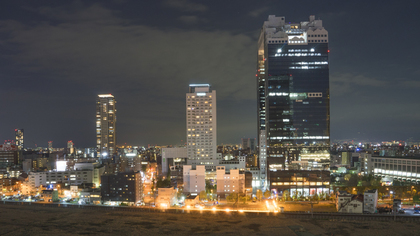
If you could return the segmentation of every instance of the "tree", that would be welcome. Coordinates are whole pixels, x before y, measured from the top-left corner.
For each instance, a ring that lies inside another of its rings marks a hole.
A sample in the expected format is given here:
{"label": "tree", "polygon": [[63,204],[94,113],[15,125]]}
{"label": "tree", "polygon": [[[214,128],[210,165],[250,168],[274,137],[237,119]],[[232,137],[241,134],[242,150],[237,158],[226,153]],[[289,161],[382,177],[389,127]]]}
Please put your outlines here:
{"label": "tree", "polygon": [[200,200],[206,200],[207,199],[207,195],[205,191],[201,191],[199,195]]}
{"label": "tree", "polygon": [[226,197],[226,200],[229,202],[237,202],[238,198],[238,194],[236,193],[232,193],[230,194]]}
{"label": "tree", "polygon": [[381,186],[381,177],[373,177],[370,181],[371,186],[378,187],[376,186]]}
{"label": "tree", "polygon": [[297,198],[299,201],[303,200],[303,195],[301,191],[297,191]]}
{"label": "tree", "polygon": [[289,190],[285,190],[283,193],[283,197],[284,201],[287,201],[289,199],[290,195]]}
{"label": "tree", "polygon": [[316,192],[313,196],[312,194],[311,200],[314,201],[318,201],[319,199],[319,197],[317,193]]}
{"label": "tree", "polygon": [[267,190],[264,192],[264,197],[267,198],[269,198],[271,195],[271,191]]}
{"label": "tree", "polygon": [[420,203],[420,199],[419,194],[418,196],[417,194],[413,196],[413,203]]}
{"label": "tree", "polygon": [[239,197],[238,201],[244,203],[245,205],[247,198],[246,200],[246,196],[244,195],[239,195]]}
{"label": "tree", "polygon": [[156,186],[156,188],[166,188],[171,186],[171,182],[170,179],[166,178],[166,179],[159,178],[157,181]]}
{"label": "tree", "polygon": [[351,176],[351,174],[346,174],[345,176],[344,174],[344,179],[345,181],[349,181],[349,180]]}
{"label": "tree", "polygon": [[211,190],[213,190],[213,188],[212,184],[210,180],[206,180],[205,183],[205,188],[207,193],[211,193]]}
{"label": "tree", "polygon": [[298,195],[297,191],[294,191],[292,196],[293,200],[297,200],[298,196]]}
{"label": "tree", "polygon": [[261,190],[259,188],[256,193],[256,196],[259,202],[260,200],[261,202],[263,194]]}
{"label": "tree", "polygon": [[351,175],[348,181],[348,186],[357,186],[358,184],[358,176],[356,175]]}

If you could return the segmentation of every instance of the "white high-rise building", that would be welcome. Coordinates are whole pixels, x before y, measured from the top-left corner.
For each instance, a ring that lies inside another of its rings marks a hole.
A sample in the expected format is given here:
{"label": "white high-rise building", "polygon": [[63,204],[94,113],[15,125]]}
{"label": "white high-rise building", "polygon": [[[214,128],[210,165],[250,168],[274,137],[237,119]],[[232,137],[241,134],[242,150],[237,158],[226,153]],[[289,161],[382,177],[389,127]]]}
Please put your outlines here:
{"label": "white high-rise building", "polygon": [[116,149],[116,110],[115,106],[116,102],[113,95],[109,94],[101,94],[97,96],[96,107],[96,127],[97,151],[98,157],[107,158],[111,156],[115,153]]}
{"label": "white high-rise building", "polygon": [[215,171],[217,164],[218,166],[216,139],[217,139],[216,91],[211,89],[210,84],[189,84],[189,93],[186,94],[186,111],[187,143],[187,163],[194,167],[197,165],[205,165],[207,171]]}

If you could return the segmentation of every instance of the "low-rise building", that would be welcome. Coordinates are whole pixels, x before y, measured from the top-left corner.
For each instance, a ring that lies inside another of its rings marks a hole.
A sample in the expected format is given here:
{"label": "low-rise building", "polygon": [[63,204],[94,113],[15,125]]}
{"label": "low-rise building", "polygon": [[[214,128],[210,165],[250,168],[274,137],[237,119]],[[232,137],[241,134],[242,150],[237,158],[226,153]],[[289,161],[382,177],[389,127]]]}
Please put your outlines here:
{"label": "low-rise building", "polygon": [[83,204],[94,204],[96,205],[101,203],[101,193],[100,189],[85,189],[81,191],[80,192],[79,201]]}
{"label": "low-rise building", "polygon": [[6,172],[8,167],[14,166],[18,164],[18,148],[16,145],[10,144],[0,144],[0,171],[5,172]]}
{"label": "low-rise building", "polygon": [[371,189],[373,190],[369,190],[365,191],[364,196],[364,209],[363,211],[367,213],[371,213],[372,214],[377,212],[378,193],[377,189]]}
{"label": "low-rise building", "polygon": [[185,199],[185,206],[194,206],[194,205],[199,203],[199,195],[188,195]]}
{"label": "low-rise building", "polygon": [[43,186],[58,184],[62,183],[65,186],[79,185],[93,183],[96,187],[100,187],[100,176],[104,173],[105,167],[99,165],[92,168],[85,169],[81,169],[65,171],[52,171],[34,172],[30,172],[28,178],[29,178],[29,182],[32,188],[37,188],[42,185]]}
{"label": "low-rise building", "polygon": [[2,191],[3,192],[11,192],[19,190],[21,185],[20,184],[21,182],[16,178],[3,178],[1,179],[0,180],[0,188]]}
{"label": "low-rise building", "polygon": [[42,190],[41,197],[45,199],[43,200],[50,202],[50,201],[54,202],[58,202],[59,200],[58,195],[58,191],[56,190]]}
{"label": "low-rise building", "polygon": [[205,191],[205,166],[203,165],[197,165],[195,169],[193,169],[191,165],[184,165],[183,168],[183,179],[184,187],[183,192],[185,193],[198,194],[202,191]]}
{"label": "low-rise building", "polygon": [[363,212],[363,207],[364,203],[363,196],[362,194],[354,195],[350,194],[346,192],[338,192],[336,200],[336,204],[337,212],[346,213],[358,213],[362,214]]}
{"label": "low-rise building", "polygon": [[225,166],[218,166],[216,167],[217,179],[217,194],[221,195],[225,196],[223,195],[234,193],[244,193],[245,189],[245,176],[244,172],[241,172],[237,169],[232,169],[228,172],[226,172],[226,170]]}
{"label": "low-rise building", "polygon": [[101,197],[102,201],[106,204],[116,204],[118,205],[122,203],[129,205],[133,205],[141,203],[143,200],[143,186],[141,172],[125,172],[114,174],[103,175],[101,178]]}
{"label": "low-rise building", "polygon": [[156,206],[165,207],[169,207],[174,205],[177,204],[177,190],[172,187],[170,188],[158,188],[158,196],[156,199]]}
{"label": "low-rise building", "polygon": [[383,178],[389,178],[400,181],[405,182],[409,182],[413,184],[420,184],[420,157],[398,157],[372,156],[368,156],[367,170],[368,174],[373,174],[376,176]]}

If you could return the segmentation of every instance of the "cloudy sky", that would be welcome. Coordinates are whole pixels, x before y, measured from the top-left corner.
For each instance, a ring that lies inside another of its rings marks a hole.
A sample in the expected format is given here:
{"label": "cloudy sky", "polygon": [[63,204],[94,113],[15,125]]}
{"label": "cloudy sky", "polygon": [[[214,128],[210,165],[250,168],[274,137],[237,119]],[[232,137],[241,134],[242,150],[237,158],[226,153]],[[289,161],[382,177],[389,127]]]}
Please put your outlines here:
{"label": "cloudy sky", "polygon": [[110,1],[0,1],[0,139],[14,139],[14,128],[25,128],[25,147],[46,146],[48,141],[53,141],[55,147],[64,147],[67,140],[73,140],[77,147],[95,146],[95,100],[98,93],[112,93],[117,99],[117,143],[135,145],[157,144],[161,145],[180,144],[185,141],[185,96],[189,83],[210,83],[217,92],[218,143],[239,143],[242,137],[256,137],[256,83],[255,78],[257,37],[264,20],[270,15],[285,16],[288,22],[308,21],[309,14],[323,20],[324,27],[329,31],[330,49],[331,139],[405,140],[409,138],[420,139],[420,83],[418,14],[414,1],[381,1],[380,5],[370,1],[197,1],[188,0],[143,1],[114,0]]}

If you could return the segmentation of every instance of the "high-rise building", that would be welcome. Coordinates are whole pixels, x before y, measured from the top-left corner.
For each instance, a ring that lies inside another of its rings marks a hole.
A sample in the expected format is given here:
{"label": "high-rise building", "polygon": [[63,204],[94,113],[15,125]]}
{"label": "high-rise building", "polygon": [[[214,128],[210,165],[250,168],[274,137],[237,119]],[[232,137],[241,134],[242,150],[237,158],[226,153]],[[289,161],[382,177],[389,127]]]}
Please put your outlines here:
{"label": "high-rise building", "polygon": [[74,152],[74,144],[72,140],[71,140],[67,142],[67,153],[69,154],[73,154]]}
{"label": "high-rise building", "polygon": [[17,146],[19,151],[23,150],[24,148],[24,129],[15,129],[16,142],[16,146]]}
{"label": "high-rise building", "polygon": [[53,150],[53,141],[48,141],[48,150],[51,151]]}
{"label": "high-rise building", "polygon": [[242,143],[242,149],[245,150],[249,149],[249,152],[252,153],[255,151],[255,144],[256,140],[254,137],[253,139],[249,138],[243,138],[241,139]]}
{"label": "high-rise building", "polygon": [[104,158],[108,158],[113,155],[116,151],[116,102],[113,95],[109,94],[101,94],[97,96],[96,107],[96,135],[97,153],[98,157]]}
{"label": "high-rise building", "polygon": [[18,164],[18,152],[19,154],[18,148],[17,146],[13,144],[9,144],[5,143],[6,144],[0,144],[0,172],[7,172],[7,168],[12,167]]}
{"label": "high-rise building", "polygon": [[206,165],[206,170],[215,171],[216,167],[218,164],[216,142],[217,135],[216,112],[216,91],[211,89],[210,84],[189,84],[189,93],[186,94],[186,111],[187,145],[187,163],[195,168],[195,165]]}
{"label": "high-rise building", "polygon": [[323,28],[321,20],[316,20],[314,16],[310,16],[308,21],[297,23],[286,23],[285,17],[277,17],[271,14],[263,25],[258,43],[257,76],[258,112],[259,156],[260,176],[263,186],[280,191],[288,189],[305,194],[310,194],[326,190],[329,186],[329,165],[330,155],[329,151],[330,141],[329,81],[328,40],[328,32]]}

